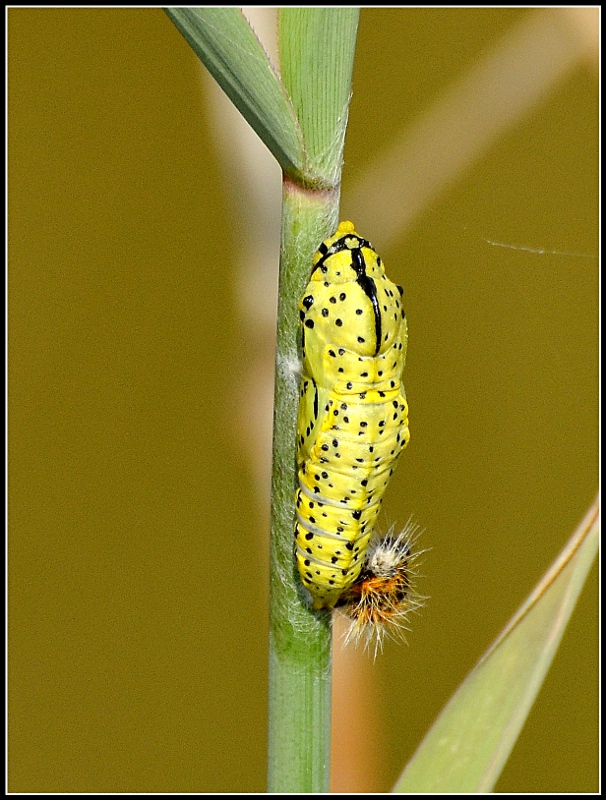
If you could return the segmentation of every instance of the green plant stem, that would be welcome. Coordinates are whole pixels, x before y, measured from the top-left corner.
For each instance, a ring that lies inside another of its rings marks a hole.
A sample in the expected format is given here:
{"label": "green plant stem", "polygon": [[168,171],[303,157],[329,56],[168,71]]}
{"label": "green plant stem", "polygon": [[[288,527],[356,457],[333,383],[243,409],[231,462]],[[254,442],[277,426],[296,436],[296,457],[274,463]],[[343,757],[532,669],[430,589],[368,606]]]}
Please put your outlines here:
{"label": "green plant stem", "polygon": [[299,381],[300,339],[297,304],[309,278],[312,257],[320,242],[337,227],[339,192],[312,192],[285,180],[284,186],[275,383],[272,485],[272,528],[270,564],[269,759],[268,792],[327,792],[329,776],[331,688],[331,612],[311,612],[305,601],[293,558],[294,497],[296,481],[295,447]]}

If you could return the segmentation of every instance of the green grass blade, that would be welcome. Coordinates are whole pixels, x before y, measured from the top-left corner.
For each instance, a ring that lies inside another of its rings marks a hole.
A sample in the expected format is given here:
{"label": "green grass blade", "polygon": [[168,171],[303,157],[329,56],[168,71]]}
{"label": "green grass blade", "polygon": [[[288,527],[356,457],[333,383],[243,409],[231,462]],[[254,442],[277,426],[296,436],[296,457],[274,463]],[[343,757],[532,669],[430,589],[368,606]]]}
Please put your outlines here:
{"label": "green grass blade", "polygon": [[427,735],[397,783],[394,791],[406,793],[464,793],[491,792],[510,753],[545,677],[597,551],[599,516],[597,499],[566,547],[507,627],[453,696]]}
{"label": "green grass blade", "polygon": [[340,178],[343,148],[351,86],[354,54],[359,14],[359,8],[282,8],[279,17],[279,39],[282,79],[291,99],[303,133],[308,161],[305,171],[325,182],[329,186],[334,186]]}
{"label": "green grass blade", "polygon": [[296,177],[302,169],[304,160],[301,136],[294,112],[281,82],[275,73],[265,51],[241,11],[236,8],[165,8],[166,13],[228,96],[271,151],[286,174]]}

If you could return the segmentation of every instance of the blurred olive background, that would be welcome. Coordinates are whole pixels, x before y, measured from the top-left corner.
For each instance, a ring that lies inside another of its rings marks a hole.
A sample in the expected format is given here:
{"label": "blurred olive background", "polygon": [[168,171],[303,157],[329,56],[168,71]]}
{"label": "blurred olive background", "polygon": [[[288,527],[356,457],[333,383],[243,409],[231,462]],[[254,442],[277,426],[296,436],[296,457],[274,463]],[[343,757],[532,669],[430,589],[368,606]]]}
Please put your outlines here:
{"label": "blurred olive background", "polygon": [[[14,9],[9,9],[9,364],[10,570],[9,789],[13,792],[248,792],[265,790],[269,448],[271,405],[272,326],[278,250],[280,179],[275,166],[269,176],[271,220],[262,222],[245,194],[244,176],[219,153],[215,99],[189,47],[160,9]],[[336,675],[363,677],[344,691],[342,731],[352,733],[359,784],[336,783],[336,789],[387,791],[445,702],[556,556],[592,501],[597,487],[598,104],[596,54],[575,62],[531,108],[431,196],[396,235],[383,234],[355,199],[364,195],[364,174],[389,148],[534,10],[526,9],[363,9],[361,16],[344,171],[342,214],[377,246],[393,279],[404,286],[410,337],[406,380],[413,438],[386,498],[384,520],[403,524],[410,514],[425,528],[421,592],[430,597],[405,646],[389,645],[377,662],[347,652]],[[496,789],[505,792],[588,792],[597,790],[597,576],[595,569],[542,691]],[[365,198],[379,216],[398,201],[380,190]],[[553,252],[541,253],[490,245],[489,240]],[[269,274],[270,288],[261,283],[260,263]],[[423,166],[431,180],[434,161]]]}

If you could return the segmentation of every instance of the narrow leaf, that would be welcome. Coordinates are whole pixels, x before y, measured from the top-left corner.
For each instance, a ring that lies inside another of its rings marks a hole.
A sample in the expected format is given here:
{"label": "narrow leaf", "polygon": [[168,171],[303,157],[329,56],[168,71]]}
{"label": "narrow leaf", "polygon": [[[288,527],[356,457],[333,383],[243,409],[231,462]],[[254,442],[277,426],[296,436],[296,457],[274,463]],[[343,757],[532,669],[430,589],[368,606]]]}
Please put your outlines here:
{"label": "narrow leaf", "polygon": [[469,675],[442,712],[399,779],[393,791],[407,793],[466,793],[491,792],[510,753],[545,677],[597,551],[599,515],[597,500],[561,554],[497,640]]}
{"label": "narrow leaf", "polygon": [[279,38],[282,79],[291,99],[302,130],[308,159],[307,172],[333,186],[340,180],[344,140],[350,95],[359,10],[355,8],[334,8],[290,7],[279,10]]}
{"label": "narrow leaf", "polygon": [[303,150],[301,136],[293,109],[282,84],[274,71],[266,53],[241,11],[236,8],[205,8],[166,8],[166,13],[228,96],[271,151],[286,174],[296,177],[303,167]]}

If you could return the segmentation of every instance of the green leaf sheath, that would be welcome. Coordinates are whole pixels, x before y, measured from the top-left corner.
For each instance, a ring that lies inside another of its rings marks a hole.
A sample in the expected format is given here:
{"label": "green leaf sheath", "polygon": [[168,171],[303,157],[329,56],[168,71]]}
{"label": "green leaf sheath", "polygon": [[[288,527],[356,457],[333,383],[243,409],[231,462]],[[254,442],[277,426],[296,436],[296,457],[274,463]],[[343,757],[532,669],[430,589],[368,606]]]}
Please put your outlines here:
{"label": "green leaf sheath", "polygon": [[335,186],[340,182],[344,141],[351,90],[351,80],[359,13],[359,8],[282,8],[280,12],[279,41],[283,81],[293,104],[304,137],[307,160],[305,173],[327,186]]}

